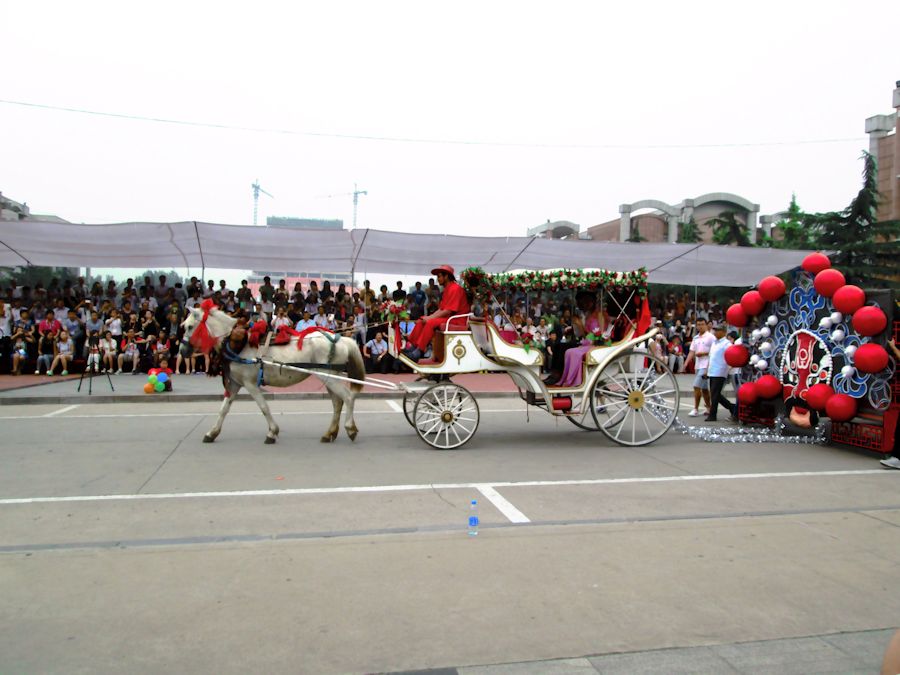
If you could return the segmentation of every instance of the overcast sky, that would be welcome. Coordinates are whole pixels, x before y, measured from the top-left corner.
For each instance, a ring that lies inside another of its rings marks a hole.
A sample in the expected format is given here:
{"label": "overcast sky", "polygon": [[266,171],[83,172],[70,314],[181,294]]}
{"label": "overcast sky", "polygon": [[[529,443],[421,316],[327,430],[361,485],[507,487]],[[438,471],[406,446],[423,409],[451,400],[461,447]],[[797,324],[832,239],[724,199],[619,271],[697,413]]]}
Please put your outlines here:
{"label": "overcast sky", "polygon": [[[352,219],[351,196],[355,182],[369,194],[360,198],[358,226],[401,231],[520,236],[545,220],[570,220],[585,227],[617,218],[619,204],[649,197],[673,203],[711,191],[734,192],[760,204],[763,214],[786,208],[793,191],[807,210],[842,209],[859,189],[865,117],[892,112],[891,93],[900,74],[900,1],[845,2],[450,2],[16,2],[0,1],[0,99],[137,116],[297,132],[270,133],[113,118],[0,103],[0,191],[40,213],[52,213],[78,223],[190,220],[249,225],[252,217],[251,183],[256,179],[276,198],[260,198],[260,223],[269,215]],[[410,141],[336,138],[329,135],[414,139]]]}

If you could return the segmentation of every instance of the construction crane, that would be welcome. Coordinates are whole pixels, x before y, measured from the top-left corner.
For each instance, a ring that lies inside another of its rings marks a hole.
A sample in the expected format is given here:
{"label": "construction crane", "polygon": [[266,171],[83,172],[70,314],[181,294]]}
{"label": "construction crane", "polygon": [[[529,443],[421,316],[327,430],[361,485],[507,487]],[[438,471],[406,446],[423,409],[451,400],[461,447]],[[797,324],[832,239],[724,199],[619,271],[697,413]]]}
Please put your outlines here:
{"label": "construction crane", "polygon": [[357,223],[357,216],[359,196],[368,194],[366,190],[359,190],[357,184],[354,183],[354,191],[350,193],[343,193],[324,195],[321,197],[328,198],[347,196],[353,196],[353,220],[352,229],[356,229]]}
{"label": "construction crane", "polygon": [[254,205],[253,206],[253,226],[257,225],[258,205],[259,197],[260,193],[264,194],[274,199],[273,195],[262,189],[257,179],[252,185]]}

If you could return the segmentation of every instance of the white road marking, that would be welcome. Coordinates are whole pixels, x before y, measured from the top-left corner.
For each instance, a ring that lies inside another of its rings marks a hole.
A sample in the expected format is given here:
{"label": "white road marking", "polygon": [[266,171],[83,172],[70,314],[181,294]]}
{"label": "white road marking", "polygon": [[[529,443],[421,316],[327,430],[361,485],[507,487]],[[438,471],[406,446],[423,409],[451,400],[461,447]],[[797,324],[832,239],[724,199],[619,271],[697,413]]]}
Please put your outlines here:
{"label": "white road marking", "polygon": [[403,412],[401,407],[395,400],[391,399],[385,399],[385,403],[395,412]]}
{"label": "white road marking", "polygon": [[605,479],[471,483],[390,485],[319,488],[298,488],[294,489],[175,493],[126,494],[0,499],[0,506],[42,503],[153,500],[160,499],[223,498],[354,493],[368,493],[452,489],[471,489],[480,490],[484,487],[534,487],[676,482],[685,481],[742,480],[752,479],[879,475],[895,479],[898,474],[882,469],[867,470],[847,470],[812,472],[788,472],[741,474],[686,475],[655,477],[640,477]]}
{"label": "white road marking", "polygon": [[80,404],[74,404],[52,412],[42,415],[43,418],[52,417],[59,415],[79,407]]}
{"label": "white road marking", "polygon": [[[75,415],[69,415],[65,419],[136,418],[179,417],[201,417],[218,415],[218,409],[207,412],[150,413],[89,414]],[[286,415],[333,415],[332,411],[272,411],[273,416]],[[40,420],[50,415],[20,415],[18,416],[0,416],[0,420]],[[523,407],[513,409],[481,409],[481,413],[505,413],[524,412]],[[373,414],[384,415],[386,411],[364,410],[355,409],[354,414],[359,415]],[[229,412],[229,417],[238,416],[261,415],[260,411],[242,412]],[[403,412],[398,403],[397,412]],[[59,414],[62,410],[52,414]]]}
{"label": "white road marking", "polygon": [[485,497],[505,516],[513,523],[525,523],[532,522],[527,517],[505,498],[501,495],[490,485],[479,485],[477,489]]}

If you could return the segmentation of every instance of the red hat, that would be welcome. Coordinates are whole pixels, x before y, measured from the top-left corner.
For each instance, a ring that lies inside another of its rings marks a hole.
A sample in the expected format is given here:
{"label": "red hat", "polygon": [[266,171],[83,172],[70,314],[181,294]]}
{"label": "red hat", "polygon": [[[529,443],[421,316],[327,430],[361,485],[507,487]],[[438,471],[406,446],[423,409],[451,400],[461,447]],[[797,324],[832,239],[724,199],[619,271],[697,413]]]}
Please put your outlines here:
{"label": "red hat", "polygon": [[455,272],[453,267],[447,264],[436,267],[430,273],[435,275],[439,272],[443,272],[447,273],[451,277],[455,278]]}

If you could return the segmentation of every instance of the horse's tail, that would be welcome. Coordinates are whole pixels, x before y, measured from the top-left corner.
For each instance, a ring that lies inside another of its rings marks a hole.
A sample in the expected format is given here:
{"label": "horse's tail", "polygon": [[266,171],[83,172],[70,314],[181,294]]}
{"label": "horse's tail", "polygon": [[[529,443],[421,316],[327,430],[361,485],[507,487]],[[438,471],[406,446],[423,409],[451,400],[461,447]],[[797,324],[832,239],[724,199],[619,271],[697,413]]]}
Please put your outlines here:
{"label": "horse's tail", "polygon": [[363,389],[361,382],[365,380],[365,366],[363,358],[358,345],[355,339],[345,337],[344,340],[350,343],[348,347],[347,371],[350,378],[361,381],[358,383],[350,383],[351,390],[357,393]]}

